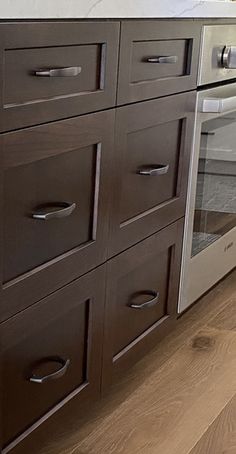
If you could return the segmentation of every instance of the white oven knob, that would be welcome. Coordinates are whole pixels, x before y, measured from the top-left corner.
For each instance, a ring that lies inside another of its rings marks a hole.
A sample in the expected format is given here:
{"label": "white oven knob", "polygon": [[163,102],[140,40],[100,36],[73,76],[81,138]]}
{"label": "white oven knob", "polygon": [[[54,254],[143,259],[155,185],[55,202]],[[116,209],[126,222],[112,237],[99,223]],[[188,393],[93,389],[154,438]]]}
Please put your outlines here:
{"label": "white oven knob", "polygon": [[231,69],[236,69],[236,46],[225,46],[222,56],[222,65],[224,68]]}

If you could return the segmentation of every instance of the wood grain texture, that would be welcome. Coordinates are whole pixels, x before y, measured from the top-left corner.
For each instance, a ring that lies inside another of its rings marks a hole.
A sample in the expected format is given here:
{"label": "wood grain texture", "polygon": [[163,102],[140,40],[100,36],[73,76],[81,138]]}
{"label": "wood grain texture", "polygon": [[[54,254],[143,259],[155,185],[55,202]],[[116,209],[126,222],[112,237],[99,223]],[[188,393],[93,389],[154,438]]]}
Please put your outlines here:
{"label": "wood grain texture", "polygon": [[[102,350],[102,343],[104,308],[105,276],[106,267],[102,266],[49,296],[16,316],[1,324],[1,362],[3,371],[1,376],[4,392],[2,397],[3,431],[3,444],[7,446],[7,451],[16,444],[15,438],[25,431],[28,435],[33,427],[47,418],[60,409],[62,402],[66,403],[72,398],[77,400],[77,405],[80,409],[85,402],[94,402],[100,393]],[[52,381],[48,380],[42,384],[30,382],[30,377],[37,375],[44,376],[59,370],[60,363],[58,359],[69,360],[69,366],[63,375]]]}
{"label": "wood grain texture", "polygon": [[[122,21],[121,28],[120,58],[118,82],[118,104],[123,104],[166,95],[192,89],[196,87],[197,67],[200,39],[199,26],[199,22],[183,22],[180,28],[176,22],[171,22],[163,21]],[[151,64],[146,60],[151,57],[163,56],[165,55],[174,55],[178,57],[178,63],[170,65],[166,64]]]}
{"label": "wood grain texture", "polygon": [[[0,320],[5,320],[65,285],[105,261],[107,257],[107,237],[109,225],[109,192],[112,185],[111,172],[111,159],[113,150],[115,109],[75,118],[0,135],[0,159],[4,169],[1,180],[2,188],[2,202],[5,222],[2,226],[2,255],[1,259],[2,277]],[[64,223],[55,221],[48,226],[32,219],[32,211],[41,205],[62,200],[76,200],[76,212]],[[79,231],[81,228],[88,233],[81,240]],[[11,264],[9,269],[9,260],[12,256]],[[73,231],[75,240],[72,245]],[[70,240],[66,247],[64,242]],[[84,229],[83,224],[89,228]],[[38,250],[41,257],[39,261]]]}
{"label": "wood grain texture", "polygon": [[[104,333],[103,372],[103,392],[107,392],[108,387],[126,370],[152,348],[172,330],[177,318],[176,310],[178,299],[179,278],[183,231],[183,219],[171,225],[121,254],[108,262],[107,269],[107,288]],[[158,293],[158,302],[154,306],[141,310],[133,309],[128,306],[139,295],[148,289]]]}
{"label": "wood grain texture", "polygon": [[211,322],[211,326],[222,329],[231,330],[232,330],[236,331],[236,290],[233,296],[232,294],[232,299],[229,300],[229,304],[227,306],[227,311],[223,310],[219,312],[220,313],[216,315]]}
{"label": "wood grain texture", "polygon": [[[160,230],[176,220],[184,216],[186,199],[188,174],[190,154],[194,124],[194,116],[196,91],[192,91],[165,98],[152,100],[130,106],[125,106],[116,110],[115,146],[113,162],[114,174],[113,180],[109,251],[109,257],[113,256]],[[166,174],[153,176],[138,174],[141,169],[152,166],[165,166],[169,166]]]}
{"label": "wood grain texture", "polygon": [[197,444],[193,449],[190,454],[235,454],[236,452],[236,395],[232,399],[225,407]]}
{"label": "wood grain texture", "polygon": [[[236,393],[236,331],[215,324],[219,313],[225,319],[230,310],[230,319],[236,318],[232,306],[232,301],[236,291],[236,271],[233,271],[186,313],[180,318],[174,331],[158,344],[156,348],[120,379],[112,389],[109,395],[89,409],[82,418],[72,404],[66,410],[66,417],[60,415],[46,422],[35,432],[34,439],[29,437],[11,454],[85,454],[155,454],[223,454],[224,451],[215,452],[215,444],[212,449],[191,452],[197,445],[234,397]],[[229,441],[230,451],[226,454],[234,454],[233,442]],[[38,448],[35,452],[36,441]]]}
{"label": "wood grain texture", "polygon": [[112,414],[107,416],[93,432],[83,441],[79,442],[73,454],[81,454],[120,453],[124,454],[137,453],[153,454],[158,451],[163,453],[180,454],[187,453],[200,437],[206,427],[213,422],[215,418],[236,391],[236,361],[235,357],[236,345],[236,337],[234,333],[209,328],[202,330],[196,335],[192,336],[166,363],[146,379],[145,383],[119,407]]}
{"label": "wood grain texture", "polygon": [[[0,93],[0,128],[1,132],[44,123],[100,110],[114,106],[116,102],[116,83],[118,60],[120,22],[85,22],[72,21],[66,22],[58,21],[25,21],[21,23],[8,22],[0,26],[0,81],[4,80],[4,89]],[[81,66],[81,73],[75,77],[35,77],[35,72],[42,69],[68,67],[69,66]]]}

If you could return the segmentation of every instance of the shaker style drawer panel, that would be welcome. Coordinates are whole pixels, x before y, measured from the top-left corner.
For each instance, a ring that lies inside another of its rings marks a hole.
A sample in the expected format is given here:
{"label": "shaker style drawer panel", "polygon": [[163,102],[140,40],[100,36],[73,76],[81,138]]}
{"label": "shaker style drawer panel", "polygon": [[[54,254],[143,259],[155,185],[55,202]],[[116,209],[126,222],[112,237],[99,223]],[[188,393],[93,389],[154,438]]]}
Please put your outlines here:
{"label": "shaker style drawer panel", "polygon": [[9,443],[43,416],[50,411],[46,418],[73,397],[77,396],[78,403],[82,404],[82,400],[99,397],[101,374],[102,327],[104,300],[104,285],[105,277],[104,268],[101,267],[55,293],[1,325],[1,349],[2,383],[4,390],[2,397],[2,405],[3,425],[1,431],[4,445]]}
{"label": "shaker style drawer panel", "polygon": [[110,107],[115,104],[118,51],[119,23],[89,23],[84,22],[58,23],[35,22],[20,24],[0,24],[0,47],[2,63],[0,67],[2,82],[2,96],[0,108],[0,130],[2,131],[68,117]]}
{"label": "shaker style drawer panel", "polygon": [[180,220],[158,233],[126,251],[108,262],[108,285],[106,301],[106,312],[104,352],[103,380],[104,386],[108,385],[119,372],[127,368],[142,355],[150,347],[169,330],[172,323],[176,316],[176,312],[179,280],[181,251],[183,227],[183,220]]}
{"label": "shaker style drawer panel", "polygon": [[11,315],[10,311],[21,310],[30,303],[38,300],[104,261],[107,255],[106,249],[108,228],[109,163],[112,159],[113,123],[114,112],[110,111],[63,121],[12,133],[3,134],[0,139],[3,164],[3,253],[2,269],[3,291],[3,313],[7,316]]}
{"label": "shaker style drawer panel", "polygon": [[[131,83],[136,83],[145,81],[158,80],[169,78],[185,76],[186,70],[186,54],[188,51],[188,41],[183,39],[176,40],[144,41],[133,43],[132,65],[131,70]],[[147,57],[147,61],[145,61],[144,56],[149,53],[152,57]],[[154,57],[157,54],[161,55],[161,57]],[[163,55],[167,54],[167,57],[163,56]]]}
{"label": "shaker style drawer panel", "polygon": [[118,92],[118,104],[123,104],[161,96],[182,91],[190,90],[196,87],[197,77],[197,66],[199,49],[200,31],[200,24],[184,22],[180,24],[173,21],[148,21],[135,22],[122,22],[121,33],[121,43],[119,73]]}
{"label": "shaker style drawer panel", "polygon": [[115,254],[155,232],[184,215],[189,161],[193,131],[193,124],[196,93],[191,92],[163,99],[151,101],[117,109],[116,124],[116,146],[114,164],[115,172],[113,188],[113,198],[111,220],[109,257]]}

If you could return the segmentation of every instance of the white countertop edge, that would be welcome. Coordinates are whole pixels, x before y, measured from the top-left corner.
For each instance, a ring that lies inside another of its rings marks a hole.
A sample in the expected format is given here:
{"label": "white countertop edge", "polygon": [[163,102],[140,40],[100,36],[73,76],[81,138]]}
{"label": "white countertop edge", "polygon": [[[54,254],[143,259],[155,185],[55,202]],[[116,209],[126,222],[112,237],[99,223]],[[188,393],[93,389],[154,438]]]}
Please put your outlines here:
{"label": "white countertop edge", "polygon": [[236,2],[233,3],[221,0],[132,0],[0,0],[0,19],[58,19],[69,18],[74,19],[105,18],[134,18],[138,19],[145,18],[189,18],[228,17],[236,17]]}

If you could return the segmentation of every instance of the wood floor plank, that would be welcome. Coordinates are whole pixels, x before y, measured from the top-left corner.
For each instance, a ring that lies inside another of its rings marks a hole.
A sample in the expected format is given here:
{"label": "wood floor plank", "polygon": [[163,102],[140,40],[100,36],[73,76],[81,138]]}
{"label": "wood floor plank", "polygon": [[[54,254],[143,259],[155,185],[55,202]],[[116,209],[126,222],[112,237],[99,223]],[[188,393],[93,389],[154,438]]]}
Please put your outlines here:
{"label": "wood floor plank", "polygon": [[225,407],[213,423],[205,433],[195,447],[192,449],[190,454],[236,454],[236,394],[229,403]]}
{"label": "wood floor plank", "polygon": [[228,303],[227,306],[219,312],[219,314],[211,320],[210,325],[219,329],[229,330],[233,330],[236,331],[236,291],[232,298]]}
{"label": "wood floor plank", "polygon": [[88,437],[79,443],[71,450],[71,454],[155,454],[159,452],[166,454],[187,454],[201,437],[205,431],[236,392],[236,333],[232,331],[215,330],[211,328],[207,328],[193,337],[182,347],[129,398],[101,422]]}

